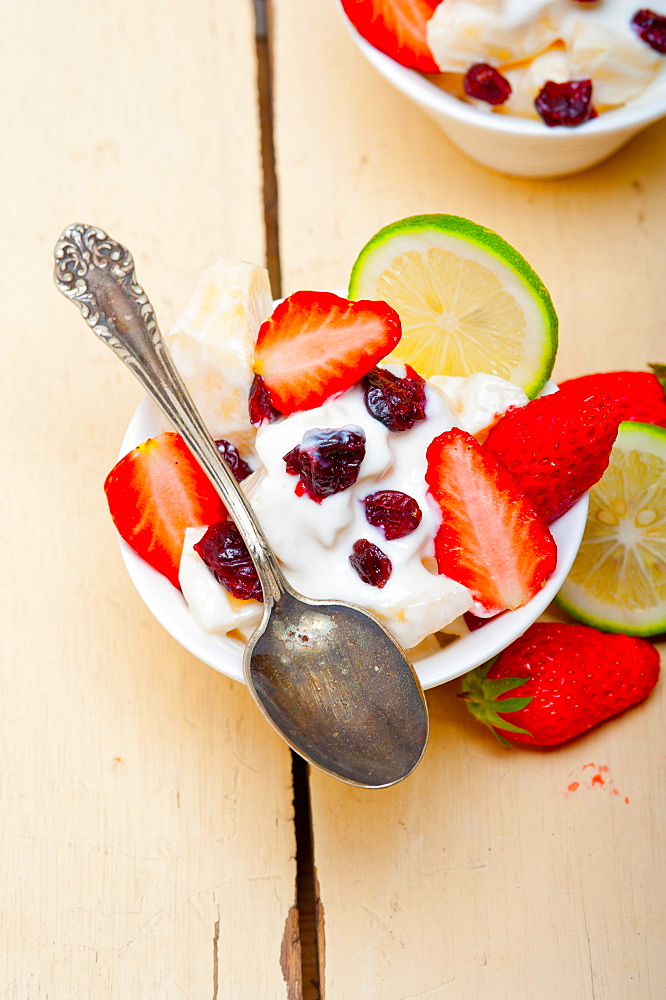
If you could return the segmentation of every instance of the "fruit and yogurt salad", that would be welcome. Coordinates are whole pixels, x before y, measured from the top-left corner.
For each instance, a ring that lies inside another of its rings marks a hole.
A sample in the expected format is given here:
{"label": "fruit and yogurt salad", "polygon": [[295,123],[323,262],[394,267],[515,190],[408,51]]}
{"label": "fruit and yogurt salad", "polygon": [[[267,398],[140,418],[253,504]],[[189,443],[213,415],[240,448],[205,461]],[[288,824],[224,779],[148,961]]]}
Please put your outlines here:
{"label": "fruit and yogurt salad", "polygon": [[[467,587],[436,571],[434,544],[440,520],[437,505],[428,494],[426,452],[433,439],[460,426],[470,435],[483,430],[491,419],[513,405],[522,405],[528,400],[521,388],[491,375],[470,376],[466,389],[470,400],[458,411],[445,391],[450,380],[445,377],[436,385],[420,379],[413,370],[377,365],[347,390],[329,397],[321,404],[259,425],[255,445],[259,466],[244,482],[244,490],[288,579],[297,591],[316,598],[341,597],[376,613],[405,648],[414,648],[430,635],[444,630],[468,610],[485,617],[486,609]],[[190,527],[187,531],[179,575],[180,585],[197,618],[209,629],[226,632],[254,627],[262,615],[258,602],[238,606],[224,589],[216,586],[204,560],[214,560],[220,533]],[[292,298],[286,301],[290,309],[308,307],[301,295],[296,308]],[[450,379],[453,400],[457,398],[458,379]],[[553,552],[549,541],[544,543],[550,561]],[[312,295],[311,302],[323,300],[321,295]]]}
{"label": "fruit and yogurt salad", "polygon": [[[541,590],[557,565],[557,549],[549,527],[603,475],[621,418],[612,398],[592,385],[545,393],[557,346],[557,320],[546,289],[519,253],[486,228],[452,215],[415,216],[383,228],[362,250],[352,272],[348,296],[304,289],[289,296],[273,308],[265,269],[239,261],[221,261],[204,274],[188,305],[165,339],[225,460],[244,490],[291,585],[309,597],[347,600],[375,612],[406,649],[432,649],[497,615],[524,605]],[[206,630],[246,640],[261,617],[261,588],[248,552],[235,525],[178,434],[168,429],[124,455],[107,477],[105,489],[114,523],[126,543],[182,591],[195,620]]]}
{"label": "fruit and yogurt salad", "polygon": [[639,8],[634,0],[341,0],[352,23],[367,40],[403,64],[430,74],[440,87],[483,110],[540,119],[548,126],[577,126],[640,97],[664,71],[666,47],[666,8]]}

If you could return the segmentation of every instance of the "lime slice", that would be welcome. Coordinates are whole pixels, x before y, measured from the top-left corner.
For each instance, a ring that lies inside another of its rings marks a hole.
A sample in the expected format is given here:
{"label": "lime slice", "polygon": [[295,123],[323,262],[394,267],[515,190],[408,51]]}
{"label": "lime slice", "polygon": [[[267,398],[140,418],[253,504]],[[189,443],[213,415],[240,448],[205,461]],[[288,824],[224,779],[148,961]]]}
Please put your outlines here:
{"label": "lime slice", "polygon": [[591,489],[587,523],[579,551],[568,576],[556,599],[563,609],[580,620],[603,630],[641,636],[655,635],[666,630],[666,428],[638,422],[622,422],[607,469],[599,482]]}
{"label": "lime slice", "polygon": [[537,394],[551,374],[557,348],[557,317],[548,291],[524,258],[497,234],[469,220],[455,216],[435,214],[410,217],[383,228],[365,245],[351,271],[349,299],[385,299],[400,315],[403,331],[401,341],[387,359],[411,364],[424,378],[439,374],[463,376],[479,371],[496,375],[520,385],[531,398]]}

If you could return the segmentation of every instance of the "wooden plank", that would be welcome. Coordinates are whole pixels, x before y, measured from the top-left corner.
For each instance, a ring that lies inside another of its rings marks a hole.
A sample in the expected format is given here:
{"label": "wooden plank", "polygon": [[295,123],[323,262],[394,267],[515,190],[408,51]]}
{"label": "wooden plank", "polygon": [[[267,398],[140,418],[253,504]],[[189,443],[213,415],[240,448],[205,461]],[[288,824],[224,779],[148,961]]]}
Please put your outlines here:
{"label": "wooden plank", "polygon": [[[459,997],[493,1000],[570,997],[611,1000],[660,1000],[666,988],[664,952],[663,806],[666,696],[662,686],[645,704],[565,749],[548,754],[505,751],[463,710],[455,682],[429,692],[433,736],[418,772],[400,786],[383,792],[356,791],[314,772],[311,777],[315,859],[324,918],[326,999],[339,1000],[362,993],[369,1000]],[[491,226],[524,253],[550,289],[560,318],[562,342],[556,369],[557,377],[622,367],[637,368],[662,356],[666,287],[661,274],[666,216],[666,122],[652,127],[606,164],[565,181],[531,182],[498,176],[464,158],[429,119],[381,80],[355,50],[334,4],[314,5],[304,0],[274,0],[276,133],[282,269],[285,293],[300,287],[344,288],[353,261],[366,240],[387,222],[418,212],[451,212]]]}
{"label": "wooden plank", "polygon": [[162,5],[155,0],[108,4],[79,0],[66,4],[27,0],[5,5],[0,58],[3,146],[0,170],[3,216],[2,484],[3,624],[0,875],[0,993],[9,1000],[110,997],[297,997],[301,990],[291,970],[299,948],[294,926],[295,875],[289,751],[258,714],[246,690],[187,655],[155,622],[136,596],[122,566],[101,487],[141,390],[52,286],[52,247],[64,226],[77,220],[100,225],[134,249],[138,272],[165,329],[180,311],[203,268],[223,256],[262,261],[265,252],[252,5],[230,0]]}

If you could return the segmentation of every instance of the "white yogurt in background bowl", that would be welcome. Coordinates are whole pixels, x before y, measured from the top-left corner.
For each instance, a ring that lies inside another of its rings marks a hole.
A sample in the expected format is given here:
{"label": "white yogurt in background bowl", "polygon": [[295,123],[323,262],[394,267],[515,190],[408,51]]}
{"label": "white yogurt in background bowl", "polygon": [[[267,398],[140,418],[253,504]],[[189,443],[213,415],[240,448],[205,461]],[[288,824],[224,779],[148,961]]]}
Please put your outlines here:
{"label": "white yogurt in background bowl", "polygon": [[[641,130],[666,115],[666,55],[656,52],[633,31],[630,21],[641,6],[632,0],[596,0],[590,3],[565,0],[442,0],[428,25],[428,39],[438,65],[447,69],[441,77],[425,75],[397,63],[360,36],[338,4],[352,37],[362,54],[390,83],[429,114],[456,145],[474,160],[502,174],[533,178],[555,177],[575,173],[597,164],[616,152]],[[560,83],[572,78],[592,78],[592,104],[599,107],[598,117],[574,127],[548,127],[533,110],[533,99],[546,78]],[[485,102],[462,99],[461,74],[478,61],[496,66],[512,85],[512,93],[505,105],[493,108]],[[566,36],[570,46],[549,47],[560,34]],[[666,5],[658,4],[649,9],[666,17]]]}

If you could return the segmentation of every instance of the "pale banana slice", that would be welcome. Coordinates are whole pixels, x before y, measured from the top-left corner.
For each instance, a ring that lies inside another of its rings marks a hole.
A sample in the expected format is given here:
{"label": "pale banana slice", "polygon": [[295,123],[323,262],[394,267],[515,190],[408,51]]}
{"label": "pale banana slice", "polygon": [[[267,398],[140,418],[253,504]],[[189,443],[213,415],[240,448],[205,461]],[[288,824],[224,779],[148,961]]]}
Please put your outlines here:
{"label": "pale banana slice", "polygon": [[268,274],[264,268],[242,261],[222,259],[204,272],[191,298],[165,338],[175,364],[182,376],[213,438],[228,438],[245,456],[254,454],[254,429],[249,425],[247,403],[253,377],[252,368],[254,349],[259,328],[272,312],[273,306]]}
{"label": "pale banana slice", "polygon": [[581,17],[573,19],[565,40],[569,54],[571,80],[590,77],[593,82],[593,105],[599,110],[624,104],[635,98],[644,91],[659,70],[662,56],[642,41],[631,31],[621,32],[613,26],[609,26]]}
{"label": "pale banana slice", "polygon": [[[503,4],[486,0],[448,0],[437,7],[433,16],[427,23],[427,42],[441,71],[465,73],[473,63],[487,62],[495,66],[502,66],[532,58],[555,42],[559,33],[556,15],[559,4],[536,4],[539,16],[528,17],[524,11],[520,17],[514,10],[515,4],[509,4],[509,11],[505,10]],[[528,3],[529,13],[536,6]]]}
{"label": "pale banana slice", "polygon": [[538,119],[538,115],[535,106],[535,98],[546,82],[565,83],[572,78],[569,55],[563,48],[553,48],[539,55],[526,66],[503,72],[512,87],[512,94],[501,108],[501,112]]}
{"label": "pale banana slice", "polygon": [[492,107],[481,101],[471,101],[481,110],[537,118],[533,101],[546,80],[558,82],[591,78],[593,87],[592,104],[598,112],[628,103],[643,92],[663,66],[663,58],[635,35],[630,26],[631,18],[636,9],[635,0],[611,0],[590,4],[573,3],[569,0],[446,0],[439,4],[427,25],[427,40],[436,62],[443,72],[464,74],[474,63],[487,62],[501,70],[512,86],[512,96],[505,104]]}
{"label": "pale banana slice", "polygon": [[179,580],[183,594],[196,621],[206,631],[222,634],[238,632],[246,639],[262,618],[263,605],[255,600],[237,600],[220,584],[194,549],[194,545],[202,538],[206,531],[206,527],[192,527],[186,529],[179,570]]}

